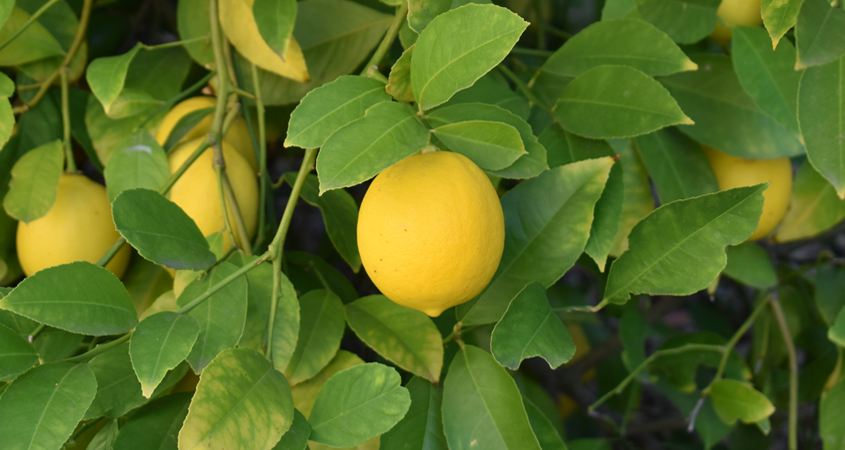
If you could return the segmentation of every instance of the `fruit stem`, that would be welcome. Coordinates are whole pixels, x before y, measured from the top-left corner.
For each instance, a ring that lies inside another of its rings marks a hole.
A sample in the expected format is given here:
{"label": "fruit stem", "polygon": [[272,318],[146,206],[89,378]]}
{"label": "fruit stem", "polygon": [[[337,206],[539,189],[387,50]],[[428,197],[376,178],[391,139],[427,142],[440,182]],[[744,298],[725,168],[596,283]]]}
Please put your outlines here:
{"label": "fruit stem", "polygon": [[408,2],[402,2],[402,4],[398,7],[393,21],[388,29],[379,46],[365,66],[360,74],[362,76],[369,76],[368,73],[373,66],[376,66],[376,71],[378,71],[377,66],[381,62],[385,55],[392,45],[396,38],[399,30],[407,15],[408,9]]}
{"label": "fruit stem", "polygon": [[786,348],[790,366],[789,391],[789,425],[788,444],[790,450],[797,450],[797,418],[798,396],[798,369],[796,351],[779,299],[773,298],[768,302],[775,316]]}
{"label": "fruit stem", "polygon": [[66,173],[72,173],[77,171],[74,159],[71,141],[71,131],[69,109],[67,68],[62,68],[61,73],[61,106],[63,129],[63,144],[66,157]]}
{"label": "fruit stem", "polygon": [[528,100],[536,106],[554,118],[552,110],[542,102],[533,94],[528,86],[514,73],[504,65],[500,64],[498,68],[508,79],[512,81]]}

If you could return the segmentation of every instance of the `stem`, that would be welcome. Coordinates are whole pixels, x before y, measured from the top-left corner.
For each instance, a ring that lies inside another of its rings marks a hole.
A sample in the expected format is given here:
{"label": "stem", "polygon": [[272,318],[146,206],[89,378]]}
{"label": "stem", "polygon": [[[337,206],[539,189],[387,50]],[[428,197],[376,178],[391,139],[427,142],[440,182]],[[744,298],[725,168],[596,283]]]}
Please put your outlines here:
{"label": "stem", "polygon": [[546,30],[550,33],[555,35],[563,39],[570,39],[573,35],[565,31],[559,29],[549,24],[546,24]]}
{"label": "stem", "polygon": [[169,48],[181,46],[192,43],[199,42],[207,41],[207,37],[203,36],[194,38],[154,45],[141,44],[142,48],[146,50],[156,50]]}
{"label": "stem", "polygon": [[790,383],[789,394],[790,398],[789,407],[789,436],[788,441],[790,450],[797,450],[797,418],[798,396],[798,369],[796,352],[784,314],[779,300],[772,299],[768,302],[776,318],[787,351],[790,367]]}
{"label": "stem", "polygon": [[554,54],[554,52],[546,50],[538,49],[534,49],[519,47],[515,47],[511,49],[511,53],[517,55],[530,56],[542,58],[548,58]]}
{"label": "stem", "polygon": [[207,291],[176,311],[179,314],[187,314],[197,306],[227,285],[250,270],[256,267],[263,262],[270,258],[270,251],[258,257],[252,262],[246,264],[213,286],[210,287]]}
{"label": "stem", "polygon": [[253,256],[253,252],[250,245],[248,235],[241,212],[227,173],[223,170],[222,174],[223,188],[228,206],[232,209],[232,214],[235,220],[235,226],[234,230],[236,235],[240,242],[239,248],[249,257]]}
{"label": "stem", "polygon": [[134,132],[139,130],[142,128],[154,118],[164,111],[168,110],[177,103],[178,103],[198,89],[199,89],[206,85],[209,81],[216,73],[216,71],[212,71],[203,78],[161,105],[140,124],[132,131]]}
{"label": "stem", "polygon": [[770,297],[764,297],[754,309],[751,314],[734,334],[729,342],[725,344],[725,352],[724,352],[716,373],[713,379],[707,387],[702,392],[702,397],[706,397],[709,393],[712,386],[715,382],[721,379],[728,360],[732,350],[748,329],[757,317],[765,308],[770,301]]}
{"label": "stem", "polygon": [[257,246],[264,242],[266,223],[266,209],[267,189],[270,182],[267,170],[267,150],[266,133],[265,110],[261,92],[257,69],[255,65],[251,63],[251,72],[257,112],[258,130],[258,144],[259,156],[258,154],[260,185],[260,202],[258,228],[256,243]]}
{"label": "stem", "polygon": [[396,39],[399,30],[406,17],[408,10],[408,2],[403,2],[397,9],[394,19],[386,33],[378,48],[364,67],[360,75],[365,76],[370,68],[379,64]]}
{"label": "stem", "polygon": [[81,362],[103,353],[122,344],[130,339],[131,333],[127,333],[116,339],[104,344],[98,346],[86,352],[76,356],[64,359],[65,362]]}
{"label": "stem", "polygon": [[545,37],[546,29],[545,31],[546,25],[545,19],[542,8],[542,4],[543,0],[533,0],[533,4],[535,15],[535,24],[537,32],[537,43],[538,49],[543,50],[546,48],[546,41]]}
{"label": "stem", "polygon": [[504,65],[499,65],[498,68],[508,79],[510,79],[529,101],[551,116],[553,115],[552,110],[538,99],[536,97],[531,91],[529,87],[514,73]]}
{"label": "stem", "polygon": [[66,156],[66,172],[69,173],[76,172],[77,169],[75,163],[72,149],[71,138],[71,131],[69,109],[67,69],[62,67],[61,74],[61,105],[63,129],[63,143]]}
{"label": "stem", "polygon": [[39,334],[46,328],[46,324],[41,323],[43,324],[38,325],[28,337],[28,340],[31,344]]}
{"label": "stem", "polygon": [[31,25],[48,9],[59,1],[57,0],[50,0],[43,5],[25,22],[21,28],[16,31],[16,32],[0,45],[0,51],[1,51],[10,44]]}
{"label": "stem", "polygon": [[230,223],[224,187],[223,179],[225,178],[225,160],[222,151],[222,145],[216,143],[213,147],[214,156],[213,159],[213,166],[215,171],[217,182],[219,199],[223,216],[224,234],[228,232],[232,246],[238,247],[239,243],[235,236],[233,229]]}

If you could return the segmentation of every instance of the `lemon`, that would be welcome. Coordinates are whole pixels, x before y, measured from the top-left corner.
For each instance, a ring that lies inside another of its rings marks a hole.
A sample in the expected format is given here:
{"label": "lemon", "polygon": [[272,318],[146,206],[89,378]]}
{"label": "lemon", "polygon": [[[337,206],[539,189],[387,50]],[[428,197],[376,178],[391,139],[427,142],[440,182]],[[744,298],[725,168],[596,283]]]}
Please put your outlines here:
{"label": "lemon", "polygon": [[[156,140],[160,145],[164,145],[174,128],[185,115],[198,110],[216,107],[216,98],[208,96],[197,96],[185,100],[175,105],[163,118],[156,133]],[[243,118],[238,118],[231,125],[223,139],[229,143],[247,160],[254,171],[258,169],[256,157],[247,126]],[[199,138],[204,138],[212,126],[213,114],[210,114],[204,118],[178,142],[182,143]]]}
{"label": "lemon", "polygon": [[765,200],[761,217],[757,228],[749,240],[756,240],[767,236],[782,220],[790,202],[793,178],[791,163],[787,157],[766,160],[754,159],[746,159],[733,156],[707,146],[703,146],[721,190],[754,185],[766,182],[772,183],[764,192]]}
{"label": "lemon", "polygon": [[[76,261],[85,261],[96,263],[120,236],[116,230],[112,219],[110,203],[105,188],[80,174],[64,174],[60,177],[56,201],[46,215],[29,223],[19,222],[17,229],[16,241],[18,257],[24,273],[29,276],[43,269]],[[106,268],[119,277],[125,272],[130,256],[129,246],[125,245],[113,258]]]}
{"label": "lemon", "polygon": [[384,295],[400,305],[419,310],[433,317],[440,315],[445,309],[468,301],[481,292],[493,277],[501,258],[504,244],[504,222],[502,209],[495,191],[486,175],[466,157],[456,153],[437,151],[408,157],[379,174],[371,184],[361,204],[357,229],[358,245],[363,264],[371,279]]}
{"label": "lemon", "polygon": [[732,26],[759,26],[763,22],[761,14],[761,0],[722,0],[718,8],[717,13],[721,20],[717,21],[716,26],[710,36],[721,45],[725,45],[732,37]]}
{"label": "lemon", "polygon": [[[170,199],[184,210],[196,223],[204,236],[223,230],[224,224],[216,173],[213,167],[213,148],[208,148],[185,172],[173,186],[170,191]],[[255,175],[248,163],[231,145],[224,141],[222,145],[227,172],[249,237],[253,236],[257,226],[259,199],[258,186]],[[198,138],[175,147],[167,157],[171,173],[175,172],[201,144],[204,139]],[[224,232],[223,241],[224,252],[228,250],[231,244],[229,234]],[[230,207],[227,206],[230,224],[235,228],[235,219]]]}

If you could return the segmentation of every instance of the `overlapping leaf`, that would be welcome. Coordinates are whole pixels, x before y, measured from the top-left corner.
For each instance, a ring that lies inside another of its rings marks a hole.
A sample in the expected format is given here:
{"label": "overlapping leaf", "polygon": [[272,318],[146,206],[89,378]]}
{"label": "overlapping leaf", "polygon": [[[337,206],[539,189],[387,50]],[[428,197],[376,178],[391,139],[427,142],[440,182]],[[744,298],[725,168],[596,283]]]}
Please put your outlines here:
{"label": "overlapping leaf", "polygon": [[300,330],[295,349],[285,370],[285,374],[292,385],[302,382],[318,374],[332,359],[338,350],[345,326],[345,310],[339,297],[331,291],[323,290],[315,290],[307,293],[299,298],[300,308]]}
{"label": "overlapping leaf", "polygon": [[156,387],[164,377],[168,370],[172,369],[187,357],[191,350],[200,330],[200,324],[192,317],[169,312],[162,312],[151,316],[141,321],[136,329],[130,342],[129,352],[136,375],[142,386],[143,395],[149,398]]}
{"label": "overlapping leaf", "polygon": [[718,191],[718,183],[708,161],[699,144],[675,129],[666,129],[636,138],[637,149],[642,158],[656,187],[660,200],[663,204],[682,199],[689,198]]}
{"label": "overlapping leaf", "polygon": [[668,34],[675,42],[687,44],[697,42],[712,32],[716,24],[717,18],[717,9],[721,0],[636,0],[637,10],[642,18]]}
{"label": "overlapping leaf", "polygon": [[838,197],[835,188],[823,177],[816,170],[809,161],[805,161],[798,170],[795,176],[790,207],[776,231],[775,238],[779,243],[812,237],[830,229],[845,218],[845,202]]}
{"label": "overlapping leaf", "polygon": [[845,199],[845,141],[841,137],[845,129],[845,66],[845,55],[837,60],[823,65],[808,68],[802,77],[798,97],[798,115],[799,123],[806,147],[808,159],[817,171],[833,185],[840,199]]}
{"label": "overlapping leaf", "polygon": [[162,148],[146,130],[141,130],[134,134],[114,149],[110,163],[104,172],[109,200],[114,201],[119,194],[127,189],[142,188],[158,191],[166,182],[170,175],[166,154]]}
{"label": "overlapping leaf", "polygon": [[796,69],[827,63],[840,58],[845,52],[845,11],[832,5],[825,0],[804,0],[799,13],[795,27],[795,32],[797,51]]}
{"label": "overlapping leaf", "polygon": [[11,170],[11,180],[9,184],[9,190],[3,199],[3,205],[6,212],[10,216],[26,223],[32,222],[48,213],[57,198],[59,184],[64,162],[64,151],[61,141],[54,141],[29,151],[20,158]]}

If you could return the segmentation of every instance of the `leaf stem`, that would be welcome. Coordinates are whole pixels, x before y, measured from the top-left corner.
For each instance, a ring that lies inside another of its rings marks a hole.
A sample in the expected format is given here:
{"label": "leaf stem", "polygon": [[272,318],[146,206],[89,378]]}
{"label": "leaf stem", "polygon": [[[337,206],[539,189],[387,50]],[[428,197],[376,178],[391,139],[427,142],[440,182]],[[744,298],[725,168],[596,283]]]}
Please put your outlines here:
{"label": "leaf stem", "polygon": [[205,36],[201,36],[199,37],[177,41],[164,43],[155,45],[147,45],[142,43],[141,46],[143,49],[152,51],[157,50],[169,48],[176,47],[199,42],[207,42],[208,38]]}
{"label": "leaf stem", "polygon": [[782,337],[786,348],[790,366],[789,391],[789,425],[788,444],[790,450],[797,450],[797,418],[798,396],[798,367],[795,347],[780,303],[778,299],[774,298],[768,302],[771,307],[781,332]]}
{"label": "leaf stem", "polygon": [[28,342],[32,343],[39,334],[46,328],[46,324],[41,323],[43,324],[39,324],[29,335],[28,338]]}
{"label": "leaf stem", "polygon": [[510,53],[517,55],[537,57],[540,58],[548,58],[554,54],[554,52],[546,50],[540,49],[535,49],[520,47],[513,47]]}
{"label": "leaf stem", "polygon": [[66,173],[72,173],[77,171],[74,159],[71,140],[71,132],[68,95],[69,86],[68,88],[67,68],[62,68],[61,73],[61,106],[63,129],[63,144],[66,157]]}
{"label": "leaf stem", "polygon": [[133,132],[140,130],[142,128],[154,118],[163,112],[170,109],[174,105],[190,95],[195,91],[206,85],[216,73],[216,71],[211,71],[201,79],[186,89],[175,96],[169,99],[163,104],[161,105],[139,125],[133,129]]}
{"label": "leaf stem", "polygon": [[256,247],[264,243],[266,224],[266,218],[268,186],[270,183],[269,175],[267,171],[267,150],[266,133],[265,110],[259,81],[257,68],[254,64],[250,64],[257,112],[258,132],[258,149],[259,175],[261,183],[260,188],[260,201],[258,229],[256,243]]}
{"label": "leaf stem", "polygon": [[248,262],[231,274],[216,284],[212,286],[202,294],[187,304],[176,311],[179,314],[187,314],[197,306],[209,298],[234,280],[243,275],[271,257],[269,251],[259,257],[255,257],[254,261]]}
{"label": "leaf stem", "polygon": [[392,45],[396,38],[399,30],[407,15],[408,11],[408,2],[403,2],[397,9],[393,21],[387,31],[378,48],[364,67],[360,75],[363,76],[367,75],[371,67],[376,66],[376,72],[378,65]]}
{"label": "leaf stem", "polygon": [[233,216],[235,220],[235,233],[240,243],[239,248],[248,256],[253,256],[253,252],[250,244],[243,217],[236,198],[234,191],[227,173],[223,171],[222,175],[223,188],[228,206],[231,208]]}
{"label": "leaf stem", "polygon": [[58,2],[58,0],[49,0],[36,11],[15,33],[4,41],[0,46],[0,51],[1,51],[10,44],[20,35],[27,30],[29,26],[36,22],[39,17],[46,12],[46,10]]}
{"label": "leaf stem", "polygon": [[553,116],[552,109],[547,106],[543,103],[532,93],[530,89],[520,78],[504,65],[500,64],[498,67],[501,72],[510,80],[514,83],[519,90],[523,93],[529,101],[551,116]]}
{"label": "leaf stem", "polygon": [[122,344],[130,339],[131,333],[126,333],[118,338],[96,347],[86,352],[76,356],[64,359],[65,362],[82,362],[107,351]]}

